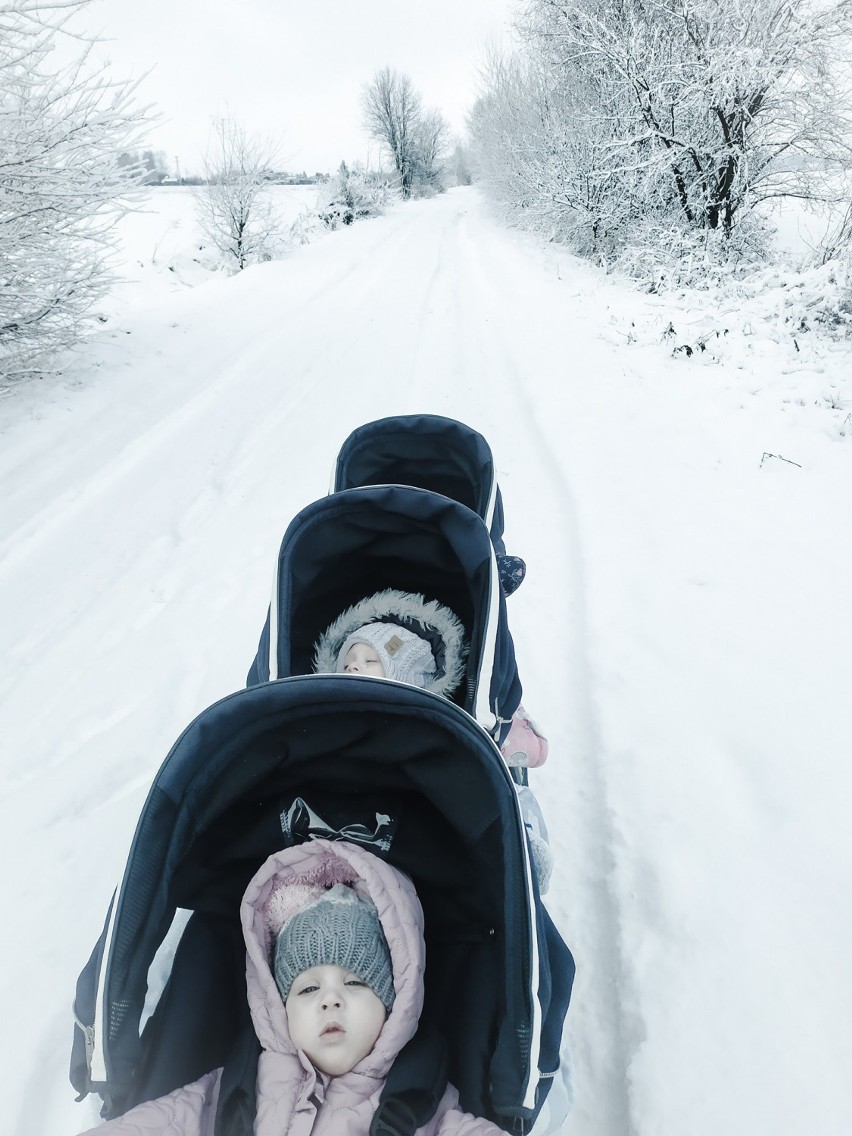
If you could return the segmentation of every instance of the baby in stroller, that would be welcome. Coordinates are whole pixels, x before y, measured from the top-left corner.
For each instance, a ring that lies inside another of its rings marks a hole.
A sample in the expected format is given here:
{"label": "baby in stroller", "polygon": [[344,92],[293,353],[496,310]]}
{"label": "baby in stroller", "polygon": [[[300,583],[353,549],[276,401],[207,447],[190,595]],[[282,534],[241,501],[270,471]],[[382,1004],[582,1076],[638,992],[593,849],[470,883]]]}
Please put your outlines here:
{"label": "baby in stroller", "polygon": [[[463,624],[447,606],[418,594],[387,589],[367,597],[345,610],[322,634],[315,645],[313,665],[315,673],[342,673],[368,675],[404,682],[450,698],[464,679],[467,650]],[[547,758],[547,743],[522,706],[518,706],[500,750],[508,766],[535,767],[542,765]],[[540,893],[547,892],[554,861],[547,839],[547,832],[539,804],[527,784],[518,789]]]}
{"label": "baby in stroller", "polygon": [[[416,1033],[423,1003],[424,947],[422,909],[410,879],[363,848],[348,843],[316,840],[272,854],[254,875],[243,897],[240,913],[246,947],[246,988],[252,1024],[261,1048],[257,1071],[255,1133],[259,1136],[294,1136],[320,1131],[331,1136],[367,1136],[380,1102],[385,1080],[396,1055]],[[219,1068],[161,1098],[139,1104],[124,1115],[90,1131],[86,1136],[132,1136],[180,1131],[185,1136],[208,1136],[214,1129],[222,1072]],[[503,1136],[503,1130],[488,1120],[461,1111],[456,1090],[448,1084],[431,1119],[417,1129],[424,1136]]]}

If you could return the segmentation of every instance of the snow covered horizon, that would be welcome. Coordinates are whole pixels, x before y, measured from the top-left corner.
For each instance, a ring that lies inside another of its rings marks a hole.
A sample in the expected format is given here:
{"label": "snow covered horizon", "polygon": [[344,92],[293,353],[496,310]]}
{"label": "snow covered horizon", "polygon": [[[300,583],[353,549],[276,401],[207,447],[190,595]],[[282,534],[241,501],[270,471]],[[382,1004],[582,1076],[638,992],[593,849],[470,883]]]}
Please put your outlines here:
{"label": "snow covered horizon", "polygon": [[845,283],[836,272],[768,265],[764,276],[702,294],[644,295],[559,248],[502,228],[466,187],[337,232],[229,279],[193,261],[190,198],[170,189],[127,223],[125,282],[110,296],[104,328],[78,349],[61,376],[12,388],[0,400],[0,625],[4,629],[0,691],[2,891],[8,913],[2,999],[11,1023],[1,1043],[14,1134],[70,1136],[96,1122],[93,1098],[76,1105],[67,1077],[74,982],[99,934],[150,780],[182,728],[206,706],[243,685],[264,618],[279,539],[295,512],[326,492],[335,452],[354,426],[388,414],[430,412],[462,419],[490,440],[505,501],[507,548],[528,560],[528,578],[508,605],[527,707],[550,737],[550,761],[530,778],[543,804],[557,860],[548,906],[577,960],[578,974],[569,1018],[578,1094],[569,1136],[741,1136],[852,1132],[847,1072],[852,1060],[850,771],[852,579],[852,344],[830,318]]}

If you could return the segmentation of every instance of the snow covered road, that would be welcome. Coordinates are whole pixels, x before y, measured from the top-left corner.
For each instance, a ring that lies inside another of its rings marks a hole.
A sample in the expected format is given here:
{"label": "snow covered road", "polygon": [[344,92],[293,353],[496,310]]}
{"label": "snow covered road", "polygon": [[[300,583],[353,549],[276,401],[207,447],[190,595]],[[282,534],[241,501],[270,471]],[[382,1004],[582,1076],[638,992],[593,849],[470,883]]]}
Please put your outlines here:
{"label": "snow covered road", "polygon": [[0,675],[0,877],[6,913],[2,1000],[7,1022],[0,1047],[13,1133],[69,1135],[93,1122],[90,1103],[75,1105],[66,1078],[73,984],[97,935],[150,779],[181,729],[206,705],[242,685],[264,619],[275,552],[291,515],[326,491],[336,449],[355,425],[392,413],[433,412],[459,418],[484,433],[495,452],[506,509],[507,549],[528,559],[528,580],[508,604],[528,709],[551,737],[551,761],[530,778],[543,802],[558,860],[548,905],[578,959],[571,1021],[578,1103],[565,1131],[581,1136],[741,1136],[852,1132],[846,1080],[852,1057],[850,790],[852,579],[852,443],[813,392],[847,387],[851,352],[812,354],[784,373],[779,353],[745,345],[710,363],[671,356],[664,329],[686,314],[632,293],[552,245],[544,249],[491,221],[473,190],[458,190],[328,236],[282,260],[128,309],[90,342],[64,381],[19,389],[0,401],[0,623],[3,648]]}

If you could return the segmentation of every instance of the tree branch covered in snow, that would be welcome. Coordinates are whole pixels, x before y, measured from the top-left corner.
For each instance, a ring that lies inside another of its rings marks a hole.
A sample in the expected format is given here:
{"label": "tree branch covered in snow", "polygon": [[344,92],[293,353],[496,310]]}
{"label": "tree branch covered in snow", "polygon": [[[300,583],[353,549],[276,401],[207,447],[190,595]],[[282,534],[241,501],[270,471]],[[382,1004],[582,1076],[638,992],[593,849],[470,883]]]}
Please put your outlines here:
{"label": "tree branch covered in snow", "polygon": [[0,266],[0,373],[12,380],[48,369],[56,352],[75,343],[112,278],[109,257],[116,217],[126,211],[128,196],[137,181],[135,171],[118,166],[120,152],[137,143],[147,117],[134,102],[136,84],[112,80],[106,69],[90,66],[88,45],[77,60],[64,66],[54,65],[51,56],[57,36],[67,34],[67,21],[87,6],[91,0],[59,0],[53,3],[37,3],[33,0],[8,0],[0,5]]}

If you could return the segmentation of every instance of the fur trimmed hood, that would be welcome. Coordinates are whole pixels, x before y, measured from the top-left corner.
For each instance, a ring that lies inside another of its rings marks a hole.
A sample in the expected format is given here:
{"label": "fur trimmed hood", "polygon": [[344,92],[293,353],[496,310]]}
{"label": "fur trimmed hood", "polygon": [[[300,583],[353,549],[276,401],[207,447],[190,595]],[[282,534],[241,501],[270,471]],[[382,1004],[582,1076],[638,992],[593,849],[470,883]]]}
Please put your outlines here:
{"label": "fur trimmed hood", "polygon": [[339,653],[346,639],[364,625],[374,623],[396,623],[428,642],[436,662],[436,675],[426,682],[424,689],[449,697],[455,692],[464,677],[467,652],[464,628],[457,616],[447,607],[434,600],[427,601],[423,595],[387,589],[365,598],[344,611],[316,641],[313,664],[315,673],[336,673]]}

